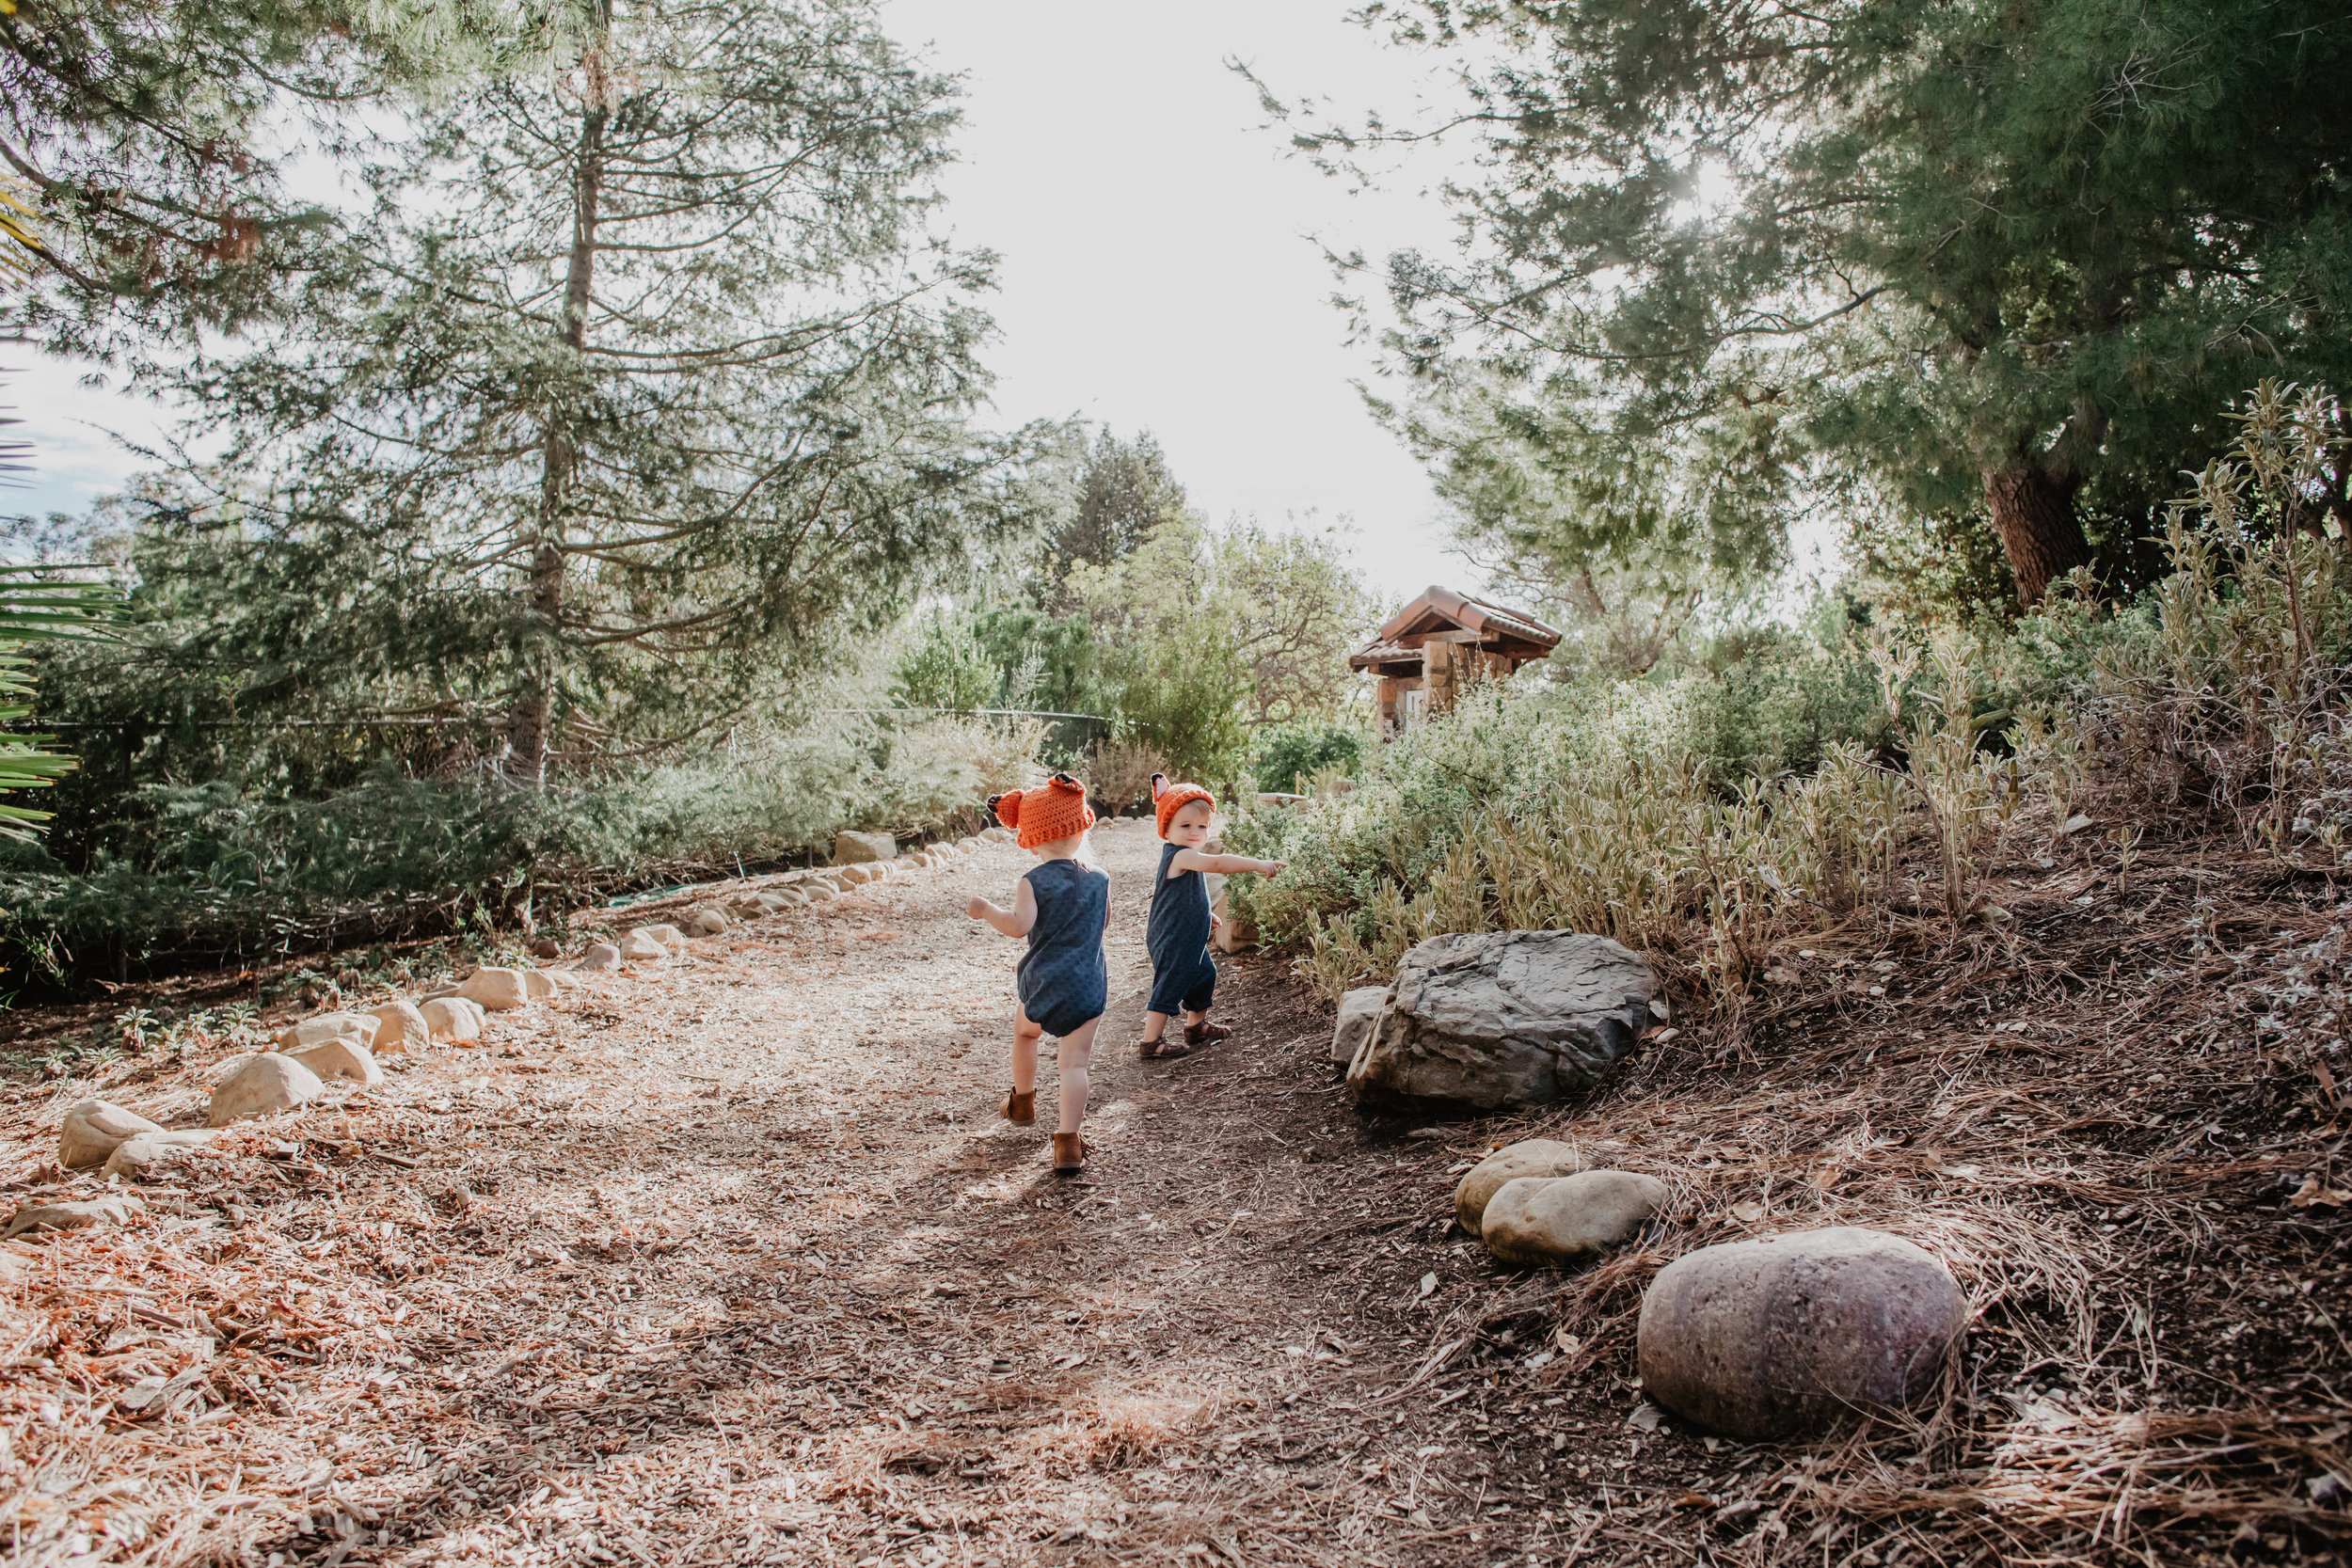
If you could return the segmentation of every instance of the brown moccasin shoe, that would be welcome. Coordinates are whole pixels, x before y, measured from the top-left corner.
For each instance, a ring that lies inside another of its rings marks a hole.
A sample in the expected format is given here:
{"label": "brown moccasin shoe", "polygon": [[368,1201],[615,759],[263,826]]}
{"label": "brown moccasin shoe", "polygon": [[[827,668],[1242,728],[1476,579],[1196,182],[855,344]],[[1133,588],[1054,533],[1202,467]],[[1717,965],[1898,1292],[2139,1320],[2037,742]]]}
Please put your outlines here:
{"label": "brown moccasin shoe", "polygon": [[1084,1168],[1086,1150],[1082,1135],[1077,1133],[1057,1133],[1053,1135],[1054,1171],[1061,1176],[1075,1174]]}
{"label": "brown moccasin shoe", "polygon": [[1200,1025],[1187,1025],[1184,1034],[1188,1046],[1195,1047],[1224,1040],[1232,1037],[1232,1031],[1225,1026],[1204,1022]]}
{"label": "brown moccasin shoe", "polygon": [[1025,1092],[1010,1090],[1000,1110],[1005,1118],[1017,1125],[1031,1125],[1035,1119],[1035,1090]]}
{"label": "brown moccasin shoe", "polygon": [[1190,1054],[1195,1047],[1188,1040],[1179,1041],[1164,1036],[1157,1039],[1142,1041],[1138,1043],[1138,1059],[1145,1062],[1181,1058]]}

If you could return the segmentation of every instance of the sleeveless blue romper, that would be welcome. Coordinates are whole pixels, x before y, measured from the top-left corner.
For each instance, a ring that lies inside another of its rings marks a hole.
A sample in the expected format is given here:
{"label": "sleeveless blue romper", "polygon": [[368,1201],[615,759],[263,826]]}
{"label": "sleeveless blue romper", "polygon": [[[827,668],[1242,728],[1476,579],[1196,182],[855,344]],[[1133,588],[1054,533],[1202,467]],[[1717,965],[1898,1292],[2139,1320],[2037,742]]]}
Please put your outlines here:
{"label": "sleeveless blue romper", "polygon": [[1062,1038],[1106,1011],[1107,979],[1104,942],[1108,909],[1109,879],[1105,873],[1069,860],[1047,861],[1025,874],[1039,911],[1017,971],[1017,993],[1025,1015],[1048,1034]]}
{"label": "sleeveless blue romper", "polygon": [[1208,945],[1212,928],[1210,903],[1204,877],[1196,870],[1169,876],[1169,866],[1180,846],[1164,844],[1147,929],[1147,944],[1155,974],[1148,1011],[1167,1014],[1205,1011],[1211,1004],[1218,974]]}

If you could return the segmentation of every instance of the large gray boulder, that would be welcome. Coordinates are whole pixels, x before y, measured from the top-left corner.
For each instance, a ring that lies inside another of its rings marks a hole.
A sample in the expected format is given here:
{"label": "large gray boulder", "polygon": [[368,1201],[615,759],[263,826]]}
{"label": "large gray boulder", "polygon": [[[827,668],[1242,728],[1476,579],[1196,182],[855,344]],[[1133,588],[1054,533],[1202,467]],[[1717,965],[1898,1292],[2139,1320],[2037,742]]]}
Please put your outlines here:
{"label": "large gray boulder", "polygon": [[1343,1066],[1349,1064],[1365,1042],[1371,1038],[1381,1011],[1389,999],[1390,988],[1383,986],[1370,986],[1347,990],[1341,998],[1328,1060]]}
{"label": "large gray boulder", "polygon": [[1851,1413],[1901,1409],[1928,1392],[1968,1324],[1969,1305],[1948,1271],[1928,1252],[1896,1236],[1859,1227],[1830,1227],[1710,1246],[1687,1255],[1660,1271],[1644,1297],[1636,1333],[1643,1389],[1651,1400],[1706,1427],[1743,1440],[1765,1440],[1826,1429]]}
{"label": "large gray boulder", "polygon": [[1483,1111],[1546,1102],[1587,1088],[1629,1051],[1650,1022],[1649,1002],[1657,984],[1645,959],[1612,940],[1560,929],[1436,936],[1411,948],[1398,963],[1393,992],[1369,1045],[1355,1056],[1347,1080],[1359,1101],[1450,1101]]}
{"label": "large gray boulder", "polygon": [[1644,1174],[1604,1168],[1558,1177],[1520,1177],[1502,1185],[1486,1203],[1481,1218],[1481,1233],[1488,1253],[1502,1262],[1529,1266],[1579,1264],[1631,1241],[1670,1202],[1671,1192],[1663,1181]]}

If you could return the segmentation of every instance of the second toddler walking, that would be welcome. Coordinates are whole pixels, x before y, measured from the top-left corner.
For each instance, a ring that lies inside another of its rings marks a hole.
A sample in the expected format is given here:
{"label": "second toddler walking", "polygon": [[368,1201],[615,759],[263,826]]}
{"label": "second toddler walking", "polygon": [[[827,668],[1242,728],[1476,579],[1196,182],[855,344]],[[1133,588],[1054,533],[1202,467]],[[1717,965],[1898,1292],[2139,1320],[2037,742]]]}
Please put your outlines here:
{"label": "second toddler walking", "polygon": [[1090,1088],[1089,1071],[1091,1046],[1108,998],[1104,938],[1109,916],[1109,878],[1088,855],[1086,835],[1095,819],[1082,784],[1066,773],[1057,773],[1039,788],[994,797],[988,804],[1041,863],[1024,876],[1011,910],[977,895],[969,900],[969,914],[1009,936],[1027,937],[1027,949],[1019,963],[1011,1088],[1001,1112],[1020,1126],[1034,1122],[1038,1038],[1048,1032],[1058,1039],[1059,1119],[1053,1140],[1055,1171],[1069,1176],[1083,1168],[1086,1151],[1080,1131]]}
{"label": "second toddler walking", "polygon": [[[1157,827],[1164,845],[1154,883],[1147,933],[1147,945],[1155,974],[1138,1054],[1145,1060],[1181,1057],[1231,1033],[1205,1021],[1218,975],[1208,943],[1215,922],[1203,873],[1277,875],[1287,863],[1205,851],[1214,822],[1215,800],[1209,790],[1193,784],[1168,784],[1163,775],[1153,774],[1152,784]],[[1166,1038],[1169,1018],[1181,1010],[1186,1022],[1182,1043]]]}

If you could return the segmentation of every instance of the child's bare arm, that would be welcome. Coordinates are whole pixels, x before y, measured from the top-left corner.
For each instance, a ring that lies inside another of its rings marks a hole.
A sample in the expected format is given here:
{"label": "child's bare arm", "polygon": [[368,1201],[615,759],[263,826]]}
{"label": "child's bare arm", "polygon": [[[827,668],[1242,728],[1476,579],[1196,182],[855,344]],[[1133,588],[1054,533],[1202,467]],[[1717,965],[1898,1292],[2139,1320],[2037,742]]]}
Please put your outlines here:
{"label": "child's bare arm", "polygon": [[1211,854],[1190,849],[1180,849],[1170,862],[1170,872],[1198,871],[1225,875],[1254,874],[1271,878],[1285,868],[1287,863],[1224,854]]}
{"label": "child's bare arm", "polygon": [[1003,934],[1013,937],[1025,937],[1034,926],[1037,916],[1037,907],[1031,887],[1025,878],[1019,883],[1014,905],[1009,909],[1003,908],[977,895],[969,900],[968,911],[972,918],[982,920]]}

